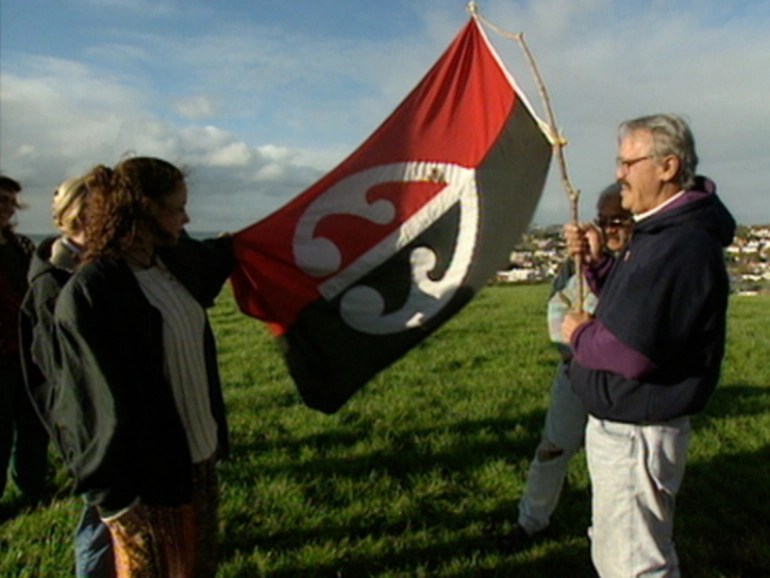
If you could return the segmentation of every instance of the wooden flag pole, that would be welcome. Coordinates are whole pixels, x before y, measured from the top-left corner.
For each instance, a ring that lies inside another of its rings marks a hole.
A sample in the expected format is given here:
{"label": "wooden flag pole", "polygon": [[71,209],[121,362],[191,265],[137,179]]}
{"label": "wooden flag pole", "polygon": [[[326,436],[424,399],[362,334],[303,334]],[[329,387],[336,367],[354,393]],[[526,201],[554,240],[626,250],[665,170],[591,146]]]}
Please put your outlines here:
{"label": "wooden flag pole", "polygon": [[[524,39],[523,33],[514,34],[501,29],[489,21],[480,14],[475,1],[470,1],[467,10],[473,17],[482,22],[500,35],[517,41],[524,53],[534,77],[548,117],[548,122],[552,135],[554,150],[556,154],[559,166],[562,183],[567,196],[570,208],[570,220],[572,224],[579,225],[579,203],[580,191],[573,188],[568,174],[564,148],[569,143],[561,134],[557,125],[555,115],[547,89],[534,57]],[[582,255],[578,254],[575,258],[575,264],[578,277],[578,302],[573,304],[573,310],[584,311],[585,294]]]}

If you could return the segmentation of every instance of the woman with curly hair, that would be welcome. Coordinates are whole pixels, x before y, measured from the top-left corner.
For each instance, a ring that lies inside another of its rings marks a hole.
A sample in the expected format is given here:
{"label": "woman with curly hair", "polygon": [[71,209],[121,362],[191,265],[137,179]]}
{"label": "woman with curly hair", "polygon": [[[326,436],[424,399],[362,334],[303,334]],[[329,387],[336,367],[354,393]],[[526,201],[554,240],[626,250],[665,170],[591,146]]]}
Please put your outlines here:
{"label": "woman with curly hair", "polygon": [[53,417],[79,492],[97,508],[112,537],[118,577],[191,577],[216,576],[218,485],[214,463],[227,453],[227,430],[213,336],[205,313],[229,275],[233,265],[231,238],[225,237],[206,242],[196,242],[185,235],[187,190],[183,173],[176,166],[157,158],[138,157],[125,160],[113,169],[99,165],[86,178],[89,194],[86,216],[86,242],[82,265],[62,290],[55,309],[57,337],[61,355],[61,389]]}

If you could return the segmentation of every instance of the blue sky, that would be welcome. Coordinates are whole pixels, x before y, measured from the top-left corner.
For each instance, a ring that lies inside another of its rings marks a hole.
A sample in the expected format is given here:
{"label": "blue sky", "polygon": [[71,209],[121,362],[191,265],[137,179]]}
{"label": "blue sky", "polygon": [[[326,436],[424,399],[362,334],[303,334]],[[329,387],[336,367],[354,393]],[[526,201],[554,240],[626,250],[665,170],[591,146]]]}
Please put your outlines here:
{"label": "blue sky", "polygon": [[[156,155],[189,168],[191,230],[236,231],[269,214],[306,188],[355,149],[393,110],[446,48],[468,18],[465,0],[218,0],[3,0],[0,4],[0,169],[23,182],[28,209],[21,213],[19,230],[37,233],[50,231],[50,193],[59,182],[101,163],[113,165],[125,154]],[[548,85],[560,128],[569,141],[566,154],[573,185],[583,191],[582,216],[590,219],[597,192],[613,179],[616,127],[621,120],[654,112],[678,112],[690,119],[701,158],[700,171],[716,180],[721,195],[741,223],[770,223],[770,203],[765,201],[770,127],[770,1],[728,3],[714,0],[478,0],[482,15],[507,31],[523,31]],[[537,92],[517,44],[488,30],[491,39],[537,111],[543,115]],[[565,222],[569,214],[558,173],[552,170],[534,221],[541,224]]]}

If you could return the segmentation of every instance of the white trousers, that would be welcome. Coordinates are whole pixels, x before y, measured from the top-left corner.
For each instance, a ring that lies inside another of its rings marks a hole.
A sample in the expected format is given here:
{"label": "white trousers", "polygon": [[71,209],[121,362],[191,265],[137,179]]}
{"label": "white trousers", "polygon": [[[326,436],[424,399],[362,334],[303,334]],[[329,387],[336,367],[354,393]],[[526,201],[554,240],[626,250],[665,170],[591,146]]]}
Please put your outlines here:
{"label": "white trousers", "polygon": [[558,367],[551,389],[551,402],[546,414],[543,436],[530,465],[524,492],[519,502],[519,514],[518,523],[531,535],[546,528],[550,522],[550,517],[557,506],[570,459],[583,444],[587,415],[579,399],[573,392],[567,374],[568,364],[562,362]]}
{"label": "white trousers", "polygon": [[590,416],[586,430],[586,452],[592,487],[592,526],[590,530],[592,561],[601,578],[679,578],[680,574],[677,556],[672,536],[676,495],[684,478],[686,455],[690,434],[690,422],[687,416],[665,423],[649,425],[633,425],[597,419]]}

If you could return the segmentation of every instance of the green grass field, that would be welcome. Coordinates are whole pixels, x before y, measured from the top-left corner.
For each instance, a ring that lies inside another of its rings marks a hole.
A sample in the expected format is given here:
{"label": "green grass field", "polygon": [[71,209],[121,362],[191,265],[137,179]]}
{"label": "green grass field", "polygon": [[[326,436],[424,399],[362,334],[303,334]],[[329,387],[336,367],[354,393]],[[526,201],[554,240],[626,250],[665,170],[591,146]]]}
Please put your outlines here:
{"label": "green grass field", "polygon": [[[557,356],[547,338],[544,315],[548,286],[491,286],[433,336],[370,383],[336,414],[330,417],[304,407],[270,337],[261,324],[238,313],[228,290],[210,315],[218,337],[222,373],[231,424],[232,458],[221,466],[222,577],[457,577],[498,576],[579,578],[593,576],[586,530],[589,524],[590,490],[582,452],[572,461],[563,498],[547,535],[521,554],[499,555],[490,529],[505,530],[514,520],[529,461],[539,439]],[[730,306],[729,341],[722,382],[706,411],[695,418],[686,479],[678,503],[676,537],[684,576],[699,578],[769,578],[770,572],[770,297],[733,297]],[[61,494],[46,508],[23,509],[10,483],[0,504],[0,576],[72,576],[72,533],[82,503],[69,495],[65,474],[59,469],[56,479]]]}

